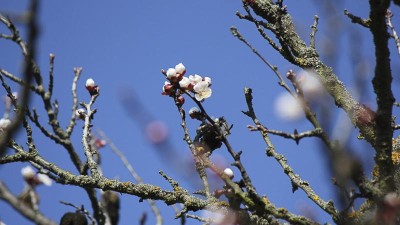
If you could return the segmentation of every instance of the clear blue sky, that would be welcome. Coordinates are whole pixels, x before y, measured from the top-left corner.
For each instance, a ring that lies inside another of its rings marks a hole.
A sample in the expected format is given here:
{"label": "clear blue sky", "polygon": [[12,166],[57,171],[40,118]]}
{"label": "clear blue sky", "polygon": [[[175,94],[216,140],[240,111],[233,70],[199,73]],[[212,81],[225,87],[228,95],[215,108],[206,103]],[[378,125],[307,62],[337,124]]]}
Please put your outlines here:
{"label": "clear blue sky", "polygon": [[[264,156],[265,146],[259,134],[249,132],[245,126],[252,122],[240,112],[246,108],[243,92],[244,87],[253,87],[255,108],[263,123],[269,128],[291,132],[296,128],[300,131],[311,130],[311,125],[305,120],[290,122],[280,119],[274,112],[274,99],[284,91],[271,71],[247,48],[230,34],[229,28],[234,25],[270,62],[279,67],[280,72],[285,74],[288,69],[298,70],[278,56],[259,35],[253,24],[238,19],[234,14],[238,10],[242,12],[241,1],[186,1],[182,0],[160,1],[103,1],[41,1],[38,61],[43,75],[47,81],[49,53],[55,53],[55,98],[59,100],[61,122],[65,125],[71,113],[71,85],[74,67],[84,67],[78,90],[79,101],[88,101],[89,97],[84,87],[86,78],[93,78],[101,88],[101,95],[94,106],[99,110],[93,122],[94,130],[102,129],[126,155],[145,182],[170,189],[168,183],[157,173],[161,169],[191,191],[197,190],[198,181],[181,172],[186,169],[180,160],[170,159],[171,149],[157,149],[147,141],[143,127],[148,121],[157,120],[164,122],[169,130],[168,137],[174,152],[183,159],[189,157],[189,151],[182,139],[179,115],[171,99],[160,94],[165,78],[159,71],[181,62],[185,64],[188,73],[209,76],[213,79],[213,95],[203,103],[206,110],[215,117],[223,116],[234,125],[230,139],[234,149],[243,151],[243,163],[248,170],[259,193],[266,194],[278,207],[286,207],[295,213],[303,214],[311,211],[319,222],[330,221],[326,214],[314,206],[300,189],[292,195],[290,182],[274,159]],[[285,154],[294,170],[307,180],[318,194],[325,200],[333,198],[331,181],[326,169],[319,142],[312,139],[301,141],[299,147],[294,143],[278,137],[271,137],[278,152]],[[58,222],[62,214],[73,209],[57,202],[61,200],[90,208],[86,194],[78,187],[55,185],[51,187],[39,187],[40,209],[52,219]],[[321,49],[325,36],[327,18],[312,1],[299,1],[287,0],[286,3],[296,22],[296,30],[308,41],[313,15],[318,14],[320,18],[320,30],[317,34],[317,44]],[[373,58],[370,36],[366,30],[350,23],[340,12],[338,21],[343,22],[343,37],[333,44],[343,52],[335,70],[345,81],[352,81],[352,71],[349,66],[349,42],[345,30],[349,26],[361,32],[362,37],[369,38],[363,43],[361,51],[369,63]],[[138,203],[138,197],[122,195],[120,224],[137,224],[141,214],[147,211],[149,220],[147,224],[154,224],[154,218],[147,203]],[[36,142],[41,154],[61,166],[75,172],[65,151],[41,136],[36,129]],[[101,150],[105,176],[123,181],[134,181],[117,157],[107,147]],[[21,56],[16,45],[0,39],[0,67],[16,74],[21,72]],[[14,193],[18,193],[24,188],[20,170],[25,164],[16,164],[0,166],[0,177]],[[27,224],[26,220],[17,214],[7,205],[0,201],[0,219],[7,224]],[[130,95],[141,101],[142,105],[128,105],[134,109],[146,108],[152,115],[138,117],[127,111],[122,98]],[[27,1],[2,0],[0,4],[0,12],[21,12],[27,8]],[[365,18],[368,14],[367,1],[352,1],[341,6]],[[166,224],[179,224],[174,218],[174,210],[161,202],[157,202]],[[80,150],[81,124],[77,124],[74,137],[76,149]],[[217,160],[232,162],[223,149],[219,149]],[[364,150],[370,153],[369,146],[358,143],[355,148]],[[193,135],[197,121],[188,121]],[[189,110],[194,104],[187,100],[184,107]],[[371,79],[372,65],[365,77]],[[36,100],[33,104],[40,109],[41,103]],[[194,224],[198,222],[189,219],[187,224]],[[45,123],[43,111],[40,119]],[[1,26],[0,31],[5,33],[5,27]],[[0,94],[4,95],[5,91],[1,89]]]}

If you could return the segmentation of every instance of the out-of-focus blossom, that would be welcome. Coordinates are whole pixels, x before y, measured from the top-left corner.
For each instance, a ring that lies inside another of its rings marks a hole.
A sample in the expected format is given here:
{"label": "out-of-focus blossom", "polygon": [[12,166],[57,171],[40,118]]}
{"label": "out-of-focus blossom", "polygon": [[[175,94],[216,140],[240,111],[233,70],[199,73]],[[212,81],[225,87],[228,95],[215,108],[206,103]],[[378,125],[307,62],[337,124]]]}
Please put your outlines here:
{"label": "out-of-focus blossom", "polygon": [[11,124],[11,120],[10,120],[6,118],[1,118],[0,121],[0,129],[7,129],[7,127]]}
{"label": "out-of-focus blossom", "polygon": [[186,69],[184,65],[181,63],[180,63],[176,65],[175,68],[176,73],[181,74],[182,76],[186,73]]}
{"label": "out-of-focus blossom", "polygon": [[206,211],[202,213],[201,217],[210,219],[214,225],[232,225],[236,224],[236,214],[232,211],[225,212],[221,211]]}
{"label": "out-of-focus blossom", "polygon": [[232,170],[233,169],[227,168],[223,171],[225,175],[226,175],[231,179],[235,178],[234,177],[234,174]]}
{"label": "out-of-focus blossom", "polygon": [[194,85],[193,89],[195,93],[195,97],[197,101],[201,101],[205,99],[210,97],[212,93],[212,91],[210,87],[209,88],[209,83],[206,81],[201,81]]}
{"label": "out-of-focus blossom", "polygon": [[29,166],[26,166],[21,169],[21,173],[25,179],[29,179],[35,176],[36,174],[36,173],[33,169],[33,168]]}
{"label": "out-of-focus blossom", "polygon": [[98,149],[105,147],[107,145],[107,141],[99,138],[96,138],[94,142],[95,147]]}
{"label": "out-of-focus blossom", "polygon": [[145,132],[148,139],[151,143],[158,144],[164,142],[168,136],[168,129],[164,122],[160,121],[153,121],[148,124],[147,124]]}
{"label": "out-of-focus blossom", "polygon": [[275,109],[277,116],[278,116],[283,119],[288,120],[295,120],[299,119],[304,115],[303,110],[300,102],[288,93],[283,93],[283,94],[277,97],[275,101]]}
{"label": "out-of-focus blossom", "polygon": [[21,173],[24,179],[29,185],[34,186],[38,185],[39,184],[43,184],[47,186],[51,186],[52,185],[52,181],[47,175],[43,174],[38,174],[34,171],[32,167],[28,166],[21,168]]}
{"label": "out-of-focus blossom", "polygon": [[43,184],[47,186],[51,186],[52,185],[52,181],[47,175],[43,174],[37,174],[38,180]]}
{"label": "out-of-focus blossom", "polygon": [[315,72],[310,71],[306,70],[303,70],[298,76],[298,82],[300,85],[302,89],[304,94],[309,98],[315,98],[322,94],[324,89]]}

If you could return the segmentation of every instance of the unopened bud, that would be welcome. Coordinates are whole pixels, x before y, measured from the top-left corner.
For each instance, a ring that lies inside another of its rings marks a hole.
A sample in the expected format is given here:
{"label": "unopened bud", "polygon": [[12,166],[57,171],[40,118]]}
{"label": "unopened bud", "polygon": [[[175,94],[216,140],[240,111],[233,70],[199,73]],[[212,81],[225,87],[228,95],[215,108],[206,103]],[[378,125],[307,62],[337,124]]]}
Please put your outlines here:
{"label": "unopened bud", "polygon": [[176,65],[175,68],[176,73],[181,74],[182,76],[186,73],[186,69],[184,65],[181,63],[180,63]]}
{"label": "unopened bud", "polygon": [[189,111],[189,116],[193,119],[200,119],[201,117],[201,111],[196,107],[192,107]]}
{"label": "unopened bud", "polygon": [[231,179],[235,178],[234,177],[234,174],[232,170],[229,168],[227,168],[223,171],[225,175],[226,175]]}
{"label": "unopened bud", "polygon": [[90,95],[95,95],[99,93],[99,87],[97,86],[92,78],[88,78],[90,79],[87,79],[86,84],[86,86],[85,84],[87,90],[89,91]]}
{"label": "unopened bud", "polygon": [[179,96],[177,99],[177,104],[182,105],[184,104],[185,100],[186,99],[182,96]]}

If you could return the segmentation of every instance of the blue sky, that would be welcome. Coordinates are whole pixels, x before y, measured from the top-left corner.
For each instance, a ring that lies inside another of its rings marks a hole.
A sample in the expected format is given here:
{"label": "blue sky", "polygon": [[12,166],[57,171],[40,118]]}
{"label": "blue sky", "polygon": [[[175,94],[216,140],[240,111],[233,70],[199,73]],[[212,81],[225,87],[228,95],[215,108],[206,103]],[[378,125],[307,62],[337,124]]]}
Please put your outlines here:
{"label": "blue sky", "polygon": [[[47,81],[49,53],[55,53],[55,98],[60,102],[60,120],[64,126],[71,113],[71,85],[74,67],[84,67],[77,93],[80,101],[89,101],[89,96],[84,88],[86,78],[93,78],[101,89],[101,95],[94,106],[99,110],[93,122],[95,128],[104,131],[127,157],[145,182],[170,189],[169,185],[157,172],[162,170],[175,179],[184,187],[192,191],[197,190],[198,181],[182,173],[182,161],[168,155],[184,159],[189,157],[189,151],[182,139],[183,135],[177,110],[171,99],[161,94],[165,78],[159,71],[183,62],[189,75],[195,73],[213,78],[213,95],[203,103],[210,116],[223,116],[234,125],[230,139],[234,149],[243,151],[243,163],[248,170],[259,193],[266,194],[278,207],[286,207],[295,213],[312,212],[320,222],[330,221],[326,214],[314,206],[301,190],[292,194],[290,182],[274,159],[264,156],[265,146],[259,134],[249,132],[245,126],[252,122],[240,112],[246,109],[243,87],[253,87],[255,109],[262,121],[268,128],[290,132],[296,128],[300,131],[312,129],[306,120],[288,122],[277,117],[274,111],[274,99],[284,92],[273,73],[247,48],[230,34],[229,28],[234,25],[284,75],[288,69],[299,70],[286,62],[260,37],[253,24],[238,19],[234,14],[238,10],[242,12],[241,1],[172,1],[54,1],[41,1],[40,14],[40,32],[37,59],[43,75]],[[308,181],[318,194],[326,200],[333,198],[331,180],[325,168],[326,164],[319,142],[314,139],[301,140],[299,147],[293,142],[277,137],[271,137],[277,150],[285,155],[295,171]],[[80,188],[57,185],[50,187],[38,187],[41,200],[40,208],[51,219],[58,221],[62,214],[73,209],[60,204],[60,200],[89,207],[88,199]],[[342,52],[335,68],[336,73],[351,87],[352,75],[347,28],[355,29],[366,39],[360,46],[364,59],[371,64],[374,55],[368,31],[353,24],[340,13],[338,20],[344,23],[339,30],[341,38],[335,42],[335,48]],[[320,26],[317,35],[317,47],[323,49],[327,32],[330,28],[326,26],[327,17],[313,1],[296,1],[286,1],[300,35],[308,41],[313,15],[318,14],[320,18]],[[147,203],[138,203],[138,197],[122,195],[120,224],[136,223],[143,212],[148,212],[148,224],[154,224],[154,218]],[[47,140],[36,130],[36,143],[42,155],[68,169],[75,172],[65,151]],[[134,181],[118,158],[107,147],[101,150],[104,174],[108,177],[126,181]],[[0,45],[3,55],[0,59],[0,67],[16,74],[21,72],[21,55],[15,44],[0,39]],[[146,139],[144,126],[150,121],[162,121],[167,127],[170,147],[166,149],[157,148]],[[14,193],[19,193],[23,186],[20,170],[25,164],[17,163],[0,167],[0,176]],[[26,220],[15,214],[11,208],[0,201],[0,219],[7,224],[27,224]],[[27,8],[27,1],[2,0],[0,4],[0,12],[21,12]],[[343,2],[342,7],[364,17],[368,15],[367,1]],[[179,224],[174,218],[174,210],[161,202],[157,202],[166,224]],[[371,152],[368,145],[356,141],[355,148],[365,159]],[[82,124],[78,124],[73,137],[78,150],[82,150],[80,143]],[[232,162],[223,148],[216,152],[215,160]],[[142,104],[134,104],[123,101],[127,96],[138,100]],[[188,121],[193,135],[198,122],[194,121]],[[372,77],[373,66],[365,75],[367,80]],[[194,104],[188,100],[184,106],[188,111]],[[41,103],[36,98],[32,104],[40,109]],[[126,108],[138,110],[139,114],[134,114]],[[45,117],[42,113],[41,119],[45,124]],[[188,224],[198,223],[189,219]],[[5,28],[1,26],[0,31],[5,33]]]}

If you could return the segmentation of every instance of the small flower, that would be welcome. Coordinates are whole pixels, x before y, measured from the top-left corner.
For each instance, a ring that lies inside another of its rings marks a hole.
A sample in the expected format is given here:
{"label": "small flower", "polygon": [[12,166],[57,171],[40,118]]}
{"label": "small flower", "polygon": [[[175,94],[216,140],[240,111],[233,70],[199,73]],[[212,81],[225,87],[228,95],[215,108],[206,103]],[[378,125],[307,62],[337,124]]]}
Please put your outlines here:
{"label": "small flower", "polygon": [[201,101],[205,99],[210,97],[212,93],[212,91],[209,87],[209,83],[206,81],[201,81],[194,85],[193,89],[195,93],[195,97],[197,101]]}
{"label": "small flower", "polygon": [[288,93],[284,93],[276,99],[275,104],[275,106],[276,114],[283,119],[290,120],[295,120],[300,119],[303,115],[303,110],[301,105],[299,101],[291,95]]}
{"label": "small flower", "polygon": [[75,116],[80,119],[84,119],[86,115],[85,110],[86,109],[80,108],[75,111]]}
{"label": "small flower", "polygon": [[179,80],[179,86],[182,88],[186,90],[189,90],[193,88],[193,85],[191,83],[189,78],[185,77],[184,76],[180,82]]}
{"label": "small flower", "polygon": [[181,63],[180,63],[176,65],[175,68],[176,73],[181,74],[182,76],[186,73],[186,69],[184,65]]}
{"label": "small flower", "polygon": [[8,126],[10,126],[11,122],[12,121],[6,118],[1,118],[0,121],[0,129],[4,129],[3,130],[7,129]]}
{"label": "small flower", "polygon": [[96,85],[94,80],[92,78],[88,78],[90,79],[87,79],[86,84],[85,86],[88,91],[89,91],[90,95],[95,95],[99,93],[99,89],[98,85]]}
{"label": "small flower", "polygon": [[227,168],[222,172],[229,177],[231,179],[235,178],[234,177],[234,175],[233,171],[229,168]]}
{"label": "small flower", "polygon": [[189,116],[193,119],[200,119],[201,115],[202,115],[200,110],[196,107],[192,107],[189,111]]}

